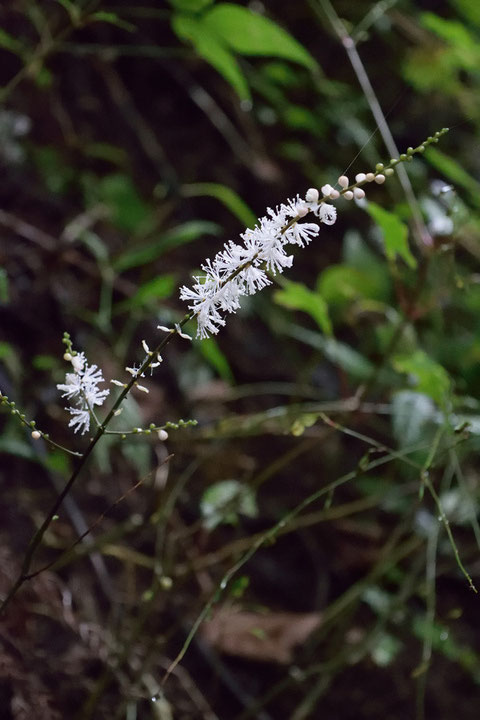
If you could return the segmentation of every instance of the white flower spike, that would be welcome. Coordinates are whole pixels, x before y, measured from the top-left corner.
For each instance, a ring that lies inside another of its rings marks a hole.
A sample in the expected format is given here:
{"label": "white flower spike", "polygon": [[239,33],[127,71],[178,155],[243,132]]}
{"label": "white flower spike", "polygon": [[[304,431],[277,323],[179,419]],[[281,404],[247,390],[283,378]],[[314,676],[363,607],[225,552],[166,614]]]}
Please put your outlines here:
{"label": "white flower spike", "polygon": [[95,406],[101,406],[110,392],[108,389],[100,390],[97,385],[104,381],[102,371],[95,365],[88,365],[84,353],[71,356],[70,361],[75,372],[66,374],[66,382],[62,384],[57,384],[57,389],[62,391],[62,397],[66,397],[72,402],[72,406],[66,408],[72,416],[68,426],[73,428],[76,433],[78,429],[83,434],[89,430],[91,413]]}

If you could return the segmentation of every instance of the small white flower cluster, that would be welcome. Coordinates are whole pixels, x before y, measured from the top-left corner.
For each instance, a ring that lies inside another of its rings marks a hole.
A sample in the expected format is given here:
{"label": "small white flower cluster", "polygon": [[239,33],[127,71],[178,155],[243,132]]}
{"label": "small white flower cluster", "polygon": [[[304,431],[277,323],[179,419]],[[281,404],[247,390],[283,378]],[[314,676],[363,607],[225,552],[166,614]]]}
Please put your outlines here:
{"label": "small white flower cluster", "polygon": [[[142,346],[146,354],[146,358],[137,369],[135,365],[132,367],[127,366],[125,369],[135,380],[134,387],[143,392],[149,394],[149,389],[137,382],[138,378],[145,378],[145,373],[140,370],[148,358],[153,358],[154,354],[150,349],[145,340],[142,340]],[[152,361],[148,364],[151,371],[160,365],[162,361],[161,355],[157,353],[156,361]],[[128,384],[115,379],[109,381],[113,384],[123,388],[127,388]]]}
{"label": "small white flower cluster", "polygon": [[320,226],[316,223],[298,222],[312,211],[322,223],[330,225],[336,221],[336,209],[319,198],[318,190],[308,191],[305,201],[298,197],[274,209],[268,208],[266,216],[260,219],[254,229],[247,229],[242,235],[243,245],[229,241],[213,260],[208,260],[202,265],[203,275],[194,277],[195,283],[192,288],[183,286],[180,291],[180,298],[188,302],[188,307],[197,318],[197,337],[204,338],[217,333],[226,322],[221,312],[233,313],[240,307],[240,297],[253,294],[271,283],[266,271],[275,274],[292,265],[293,256],[287,254],[285,247],[288,243],[303,247],[319,234]]}
{"label": "small white flower cluster", "polygon": [[109,393],[108,389],[100,390],[97,385],[104,380],[102,372],[96,365],[88,365],[84,352],[74,355],[68,352],[64,354],[64,359],[71,362],[74,372],[66,374],[66,383],[57,385],[57,389],[62,391],[62,397],[66,397],[74,404],[66,408],[72,416],[68,426],[73,428],[76,433],[78,429],[83,434],[89,430],[91,413],[95,406],[101,406]]}

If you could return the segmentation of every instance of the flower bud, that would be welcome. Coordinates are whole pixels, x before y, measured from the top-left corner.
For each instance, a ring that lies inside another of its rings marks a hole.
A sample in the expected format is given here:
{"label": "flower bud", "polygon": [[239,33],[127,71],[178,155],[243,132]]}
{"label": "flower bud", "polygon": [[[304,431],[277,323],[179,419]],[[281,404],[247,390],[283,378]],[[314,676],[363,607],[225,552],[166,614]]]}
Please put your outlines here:
{"label": "flower bud", "polygon": [[306,201],[309,202],[317,203],[319,199],[319,191],[315,188],[309,188],[306,193],[305,198]]}
{"label": "flower bud", "polygon": [[32,431],[31,435],[34,440],[37,440],[41,438],[41,432],[37,430],[33,430],[35,431]]}
{"label": "flower bud", "polygon": [[366,175],[365,173],[358,173],[355,177],[356,182],[359,183],[363,182],[365,181],[367,176]]}
{"label": "flower bud", "polygon": [[352,200],[354,196],[352,191],[347,191],[343,193],[343,197],[347,200]]}
{"label": "flower bud", "polygon": [[157,434],[160,441],[164,442],[165,441],[168,439],[168,433],[164,429],[160,429]]}
{"label": "flower bud", "polygon": [[354,197],[357,199],[362,199],[365,197],[365,193],[363,189],[358,187],[354,189]]}
{"label": "flower bud", "polygon": [[375,178],[375,182],[378,184],[383,184],[385,181],[385,175],[381,174],[377,174]]}
{"label": "flower bud", "polygon": [[367,182],[371,182],[374,181],[375,177],[375,174],[371,172],[370,172],[366,174],[366,178]]}
{"label": "flower bud", "polygon": [[347,176],[343,175],[338,178],[338,184],[344,189],[348,187],[349,185],[349,180]]}

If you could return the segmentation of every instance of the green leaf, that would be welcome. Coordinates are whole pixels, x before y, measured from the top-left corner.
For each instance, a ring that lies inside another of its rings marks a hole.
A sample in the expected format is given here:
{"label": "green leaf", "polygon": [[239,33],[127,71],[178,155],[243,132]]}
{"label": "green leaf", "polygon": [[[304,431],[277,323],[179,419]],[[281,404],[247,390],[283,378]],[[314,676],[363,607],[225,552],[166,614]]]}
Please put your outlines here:
{"label": "green leaf", "polygon": [[9,303],[9,282],[7,273],[4,268],[0,268],[0,302],[7,304]]}
{"label": "green leaf", "polygon": [[205,527],[211,530],[221,524],[237,525],[239,514],[253,518],[258,515],[256,500],[252,489],[236,480],[225,480],[214,484],[205,491],[200,502],[200,509]]}
{"label": "green leaf", "polygon": [[213,0],[168,0],[172,6],[176,9],[181,12],[192,13],[196,13],[200,12],[210,5],[212,4]]}
{"label": "green leaf", "polygon": [[234,56],[219,37],[209,30],[203,19],[199,19],[182,15],[173,15],[172,20],[172,29],[182,41],[188,41],[193,44],[198,54],[218,71],[233,88],[242,100],[251,100],[250,91],[245,78]]}
{"label": "green leaf", "polygon": [[311,70],[318,68],[317,63],[310,53],[287,32],[271,20],[248,9],[231,3],[224,3],[213,6],[204,16],[204,24],[211,32],[219,37],[236,52],[245,55],[270,56],[279,57],[296,62]]}
{"label": "green leaf", "polygon": [[89,22],[104,22],[115,26],[125,30],[129,32],[133,32],[137,30],[135,25],[120,18],[116,13],[103,11],[99,11],[89,16]]}
{"label": "green leaf", "polygon": [[109,208],[115,225],[120,229],[130,233],[137,233],[144,232],[152,223],[152,211],[150,207],[141,197],[129,176],[119,173],[115,173],[104,177],[98,182],[98,190],[100,197]]}
{"label": "green leaf", "polygon": [[392,361],[392,365],[398,372],[408,374],[413,376],[416,389],[432,398],[438,405],[443,406],[451,388],[451,383],[449,375],[443,367],[421,350],[416,350],[414,353],[402,356],[396,356]]}
{"label": "green leaf", "polygon": [[474,0],[474,2],[471,0],[449,0],[456,7],[458,12],[464,16],[468,21],[477,26],[480,27],[480,4]]}
{"label": "green leaf", "polygon": [[366,380],[370,378],[374,370],[373,364],[364,356],[350,346],[337,340],[332,337],[326,337],[318,333],[290,323],[288,327],[287,334],[308,345],[318,350],[331,362],[344,370],[355,379],[360,380]]}
{"label": "green leaf", "polygon": [[24,55],[25,49],[21,43],[14,37],[2,29],[0,27],[0,48],[7,50],[21,57]]}
{"label": "green leaf", "polygon": [[344,264],[328,266],[320,275],[317,282],[317,288],[328,304],[337,305],[341,307],[358,299],[378,299],[375,284],[370,282],[369,276],[367,273]]}
{"label": "green leaf", "polygon": [[114,263],[114,269],[119,272],[153,262],[160,256],[167,251],[191,242],[204,235],[219,235],[221,231],[220,226],[214,223],[200,220],[194,220],[175,227],[164,233],[159,237],[138,248],[126,251],[118,257]]}
{"label": "green leaf", "polygon": [[311,290],[302,284],[286,280],[282,280],[282,285],[283,289],[275,292],[274,297],[275,302],[285,307],[306,312],[312,317],[326,335],[332,335],[332,327],[328,312],[328,307],[324,298],[317,292]]}
{"label": "green leaf", "polygon": [[478,41],[463,23],[442,18],[433,13],[428,12],[422,14],[421,19],[423,25],[437,35],[449,45],[454,52],[451,57],[455,61],[454,65],[468,71],[476,70],[479,61],[480,51]]}
{"label": "green leaf", "polygon": [[369,290],[365,297],[376,300],[388,301],[391,294],[391,283],[390,276],[386,269],[384,259],[379,257],[376,253],[372,251],[360,233],[355,230],[350,230],[345,233],[343,244],[343,260],[345,264],[360,271],[369,278]]}
{"label": "green leaf", "polygon": [[254,227],[257,221],[256,215],[252,212],[248,206],[234,190],[222,184],[204,182],[206,183],[196,183],[182,186],[182,194],[187,197],[208,196],[218,200],[234,215],[239,219],[241,223],[247,227]]}
{"label": "green leaf", "polygon": [[195,341],[195,346],[206,360],[217,372],[222,379],[228,382],[232,382],[234,378],[232,370],[224,353],[220,349],[217,342],[213,337],[199,341]]}
{"label": "green leaf", "polygon": [[372,218],[379,226],[383,234],[386,255],[393,262],[398,254],[412,269],[418,265],[410,250],[408,243],[408,228],[396,215],[384,209],[373,202],[369,202],[366,209]]}
{"label": "green leaf", "polygon": [[436,148],[430,146],[425,153],[426,158],[430,164],[456,185],[458,185],[468,191],[471,200],[477,207],[480,206],[480,183],[467,173],[461,165],[455,160]]}
{"label": "green leaf", "polygon": [[170,297],[175,289],[177,284],[176,276],[172,274],[167,274],[158,276],[151,280],[142,284],[137,292],[134,296],[116,304],[114,308],[114,315],[136,308],[142,307],[156,301]]}

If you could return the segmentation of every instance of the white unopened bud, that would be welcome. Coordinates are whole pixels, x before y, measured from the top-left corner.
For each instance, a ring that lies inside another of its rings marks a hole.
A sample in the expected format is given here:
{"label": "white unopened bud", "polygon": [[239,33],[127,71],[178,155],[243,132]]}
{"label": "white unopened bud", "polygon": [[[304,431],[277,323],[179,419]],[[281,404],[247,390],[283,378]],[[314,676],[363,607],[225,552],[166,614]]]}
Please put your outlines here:
{"label": "white unopened bud", "polygon": [[354,189],[354,197],[357,199],[362,199],[365,197],[365,193],[363,189],[358,187]]}
{"label": "white unopened bud", "polygon": [[333,191],[333,187],[329,184],[324,184],[326,185],[322,186],[321,191],[324,197],[329,197],[331,192]]}
{"label": "white unopened bud", "polygon": [[68,362],[70,362],[72,359],[72,355],[70,353],[66,352],[63,356],[63,359]]}
{"label": "white unopened bud", "polygon": [[367,182],[373,182],[375,178],[375,174],[371,172],[370,172],[366,174],[366,178]]}
{"label": "white unopened bud", "polygon": [[366,174],[364,173],[358,173],[355,177],[356,182],[359,183],[364,182],[366,179]]}
{"label": "white unopened bud", "polygon": [[167,440],[168,438],[168,432],[163,429],[162,429],[158,431],[158,436],[159,440],[163,442]]}
{"label": "white unopened bud", "polygon": [[338,184],[344,189],[348,187],[349,185],[349,180],[347,176],[343,175],[338,178]]}
{"label": "white unopened bud", "polygon": [[[308,214],[309,210],[307,206],[305,205],[300,205],[296,208],[297,212],[297,215],[300,217],[304,217]],[[317,193],[318,195],[318,190]]]}
{"label": "white unopened bud", "polygon": [[340,194],[338,190],[334,189],[330,192],[329,197],[330,199],[335,200],[339,198]]}
{"label": "white unopened bud", "polygon": [[319,191],[315,188],[309,188],[306,193],[305,198],[307,202],[317,203],[319,199]]}
{"label": "white unopened bud", "polygon": [[375,178],[375,182],[378,184],[383,184],[385,181],[386,180],[385,175],[381,174],[377,174]]}
{"label": "white unopened bud", "polygon": [[34,440],[37,440],[41,438],[41,432],[37,430],[33,430],[35,431],[32,431],[31,435]]}
{"label": "white unopened bud", "polygon": [[343,197],[347,200],[352,200],[354,196],[352,191],[347,191],[343,193]]}

